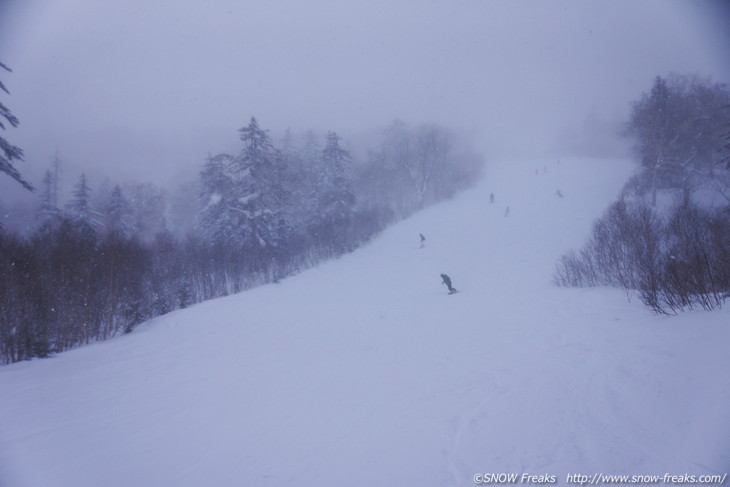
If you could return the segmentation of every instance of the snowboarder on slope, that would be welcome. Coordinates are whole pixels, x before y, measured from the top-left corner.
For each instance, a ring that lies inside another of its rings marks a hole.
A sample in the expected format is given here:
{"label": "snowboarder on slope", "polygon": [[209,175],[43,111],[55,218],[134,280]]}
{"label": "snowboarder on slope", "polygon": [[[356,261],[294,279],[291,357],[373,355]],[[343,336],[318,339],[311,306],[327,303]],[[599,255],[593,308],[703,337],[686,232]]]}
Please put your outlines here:
{"label": "snowboarder on slope", "polygon": [[452,283],[450,277],[447,275],[442,273],[440,276],[442,277],[442,284],[446,284],[449,290],[449,294],[457,293],[457,289],[456,289],[452,287]]}

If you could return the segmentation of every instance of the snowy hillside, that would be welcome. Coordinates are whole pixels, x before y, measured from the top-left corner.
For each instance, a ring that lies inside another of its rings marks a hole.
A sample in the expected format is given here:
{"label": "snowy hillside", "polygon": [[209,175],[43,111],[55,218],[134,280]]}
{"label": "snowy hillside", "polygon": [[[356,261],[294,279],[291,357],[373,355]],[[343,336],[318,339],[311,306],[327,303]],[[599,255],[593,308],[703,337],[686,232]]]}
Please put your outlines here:
{"label": "snowy hillside", "polygon": [[[723,474],[730,469],[730,312],[693,312],[675,317],[655,316],[617,289],[557,289],[550,282],[558,255],[584,242],[593,221],[613,199],[633,169],[627,161],[555,160],[492,164],[479,187],[396,225],[361,250],[281,282],[158,317],[129,335],[46,359],[0,367],[0,485],[5,487],[254,486],[473,486],[475,473],[525,473],[556,476],[557,483],[566,484],[567,474]],[[459,293],[449,296],[438,275],[448,273]],[[419,233],[426,235],[425,247],[419,250]]]}

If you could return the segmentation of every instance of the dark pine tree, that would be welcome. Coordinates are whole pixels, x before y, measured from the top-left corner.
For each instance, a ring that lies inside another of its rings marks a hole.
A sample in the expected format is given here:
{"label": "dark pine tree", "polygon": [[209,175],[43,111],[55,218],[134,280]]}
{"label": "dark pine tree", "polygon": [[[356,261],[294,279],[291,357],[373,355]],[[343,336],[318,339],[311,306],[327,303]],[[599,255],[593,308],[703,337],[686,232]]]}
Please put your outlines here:
{"label": "dark pine tree", "polygon": [[[13,160],[23,161],[24,154],[22,149],[9,143],[5,138],[0,137],[0,171],[7,174],[28,190],[33,191],[33,186],[22,178],[19,171],[13,165]],[[5,105],[0,102],[0,128],[7,130],[1,119],[3,119],[13,127],[19,126],[19,121]],[[0,80],[0,89],[9,95],[9,91]],[[0,68],[4,69],[9,72],[11,72],[10,68],[0,62]]]}

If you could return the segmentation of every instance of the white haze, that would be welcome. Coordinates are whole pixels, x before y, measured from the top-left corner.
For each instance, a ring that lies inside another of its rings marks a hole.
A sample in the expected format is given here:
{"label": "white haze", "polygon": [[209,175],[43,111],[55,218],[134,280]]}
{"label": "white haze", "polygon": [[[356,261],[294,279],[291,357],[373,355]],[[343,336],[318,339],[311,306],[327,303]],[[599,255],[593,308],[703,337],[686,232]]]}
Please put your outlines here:
{"label": "white haze", "polygon": [[[91,174],[93,184],[103,178],[171,183],[193,177],[208,153],[237,150],[237,131],[253,115],[276,135],[288,127],[297,130],[334,130],[347,137],[378,130],[397,117],[411,123],[436,122],[471,133],[488,158],[597,152],[606,155],[624,150],[625,143],[614,136],[634,100],[650,87],[653,77],[673,72],[709,75],[720,81],[730,79],[728,7],[721,1],[490,1],[340,0],[222,1],[73,0],[3,0],[0,9],[0,60],[14,70],[0,76],[13,95],[0,98],[21,121],[21,126],[1,133],[12,143],[24,149],[27,159],[16,167],[37,185],[57,149],[63,159],[65,184],[71,184],[83,169]],[[21,190],[10,178],[1,177],[0,198],[6,203]]]}

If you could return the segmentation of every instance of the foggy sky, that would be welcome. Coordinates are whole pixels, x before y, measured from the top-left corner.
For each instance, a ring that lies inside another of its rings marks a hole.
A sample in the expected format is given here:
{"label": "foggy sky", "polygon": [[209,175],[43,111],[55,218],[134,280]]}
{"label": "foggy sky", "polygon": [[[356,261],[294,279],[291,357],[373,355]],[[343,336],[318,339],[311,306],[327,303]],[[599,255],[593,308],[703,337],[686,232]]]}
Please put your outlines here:
{"label": "foggy sky", "polygon": [[[595,126],[611,128],[626,118],[631,101],[650,88],[653,77],[674,72],[710,75],[717,81],[730,81],[730,8],[723,1],[621,0],[600,1],[356,0],[187,1],[177,0],[0,0],[0,60],[14,70],[0,75],[11,94],[0,98],[21,121],[21,127],[4,131],[2,136],[26,151],[26,161],[15,164],[25,177],[38,184],[56,149],[65,163],[64,177],[74,182],[83,168],[94,176],[162,182],[194,175],[208,153],[237,150],[237,131],[254,114],[265,129],[334,130],[345,136],[383,127],[397,117],[410,123],[435,122],[472,132],[488,158],[559,154],[586,145],[575,141]],[[18,185],[0,174],[0,200]]]}

